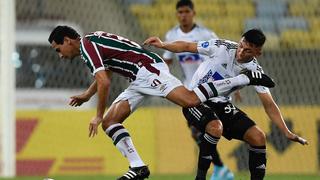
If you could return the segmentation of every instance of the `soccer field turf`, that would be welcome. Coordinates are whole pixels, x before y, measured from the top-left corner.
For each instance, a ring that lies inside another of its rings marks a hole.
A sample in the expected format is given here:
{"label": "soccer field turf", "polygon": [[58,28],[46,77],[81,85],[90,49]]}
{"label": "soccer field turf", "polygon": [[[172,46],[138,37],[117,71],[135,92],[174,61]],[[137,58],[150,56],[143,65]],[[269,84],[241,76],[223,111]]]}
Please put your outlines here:
{"label": "soccer field turf", "polygon": [[[269,180],[318,180],[320,179],[320,175],[269,175],[264,179]],[[54,177],[49,177],[55,180],[114,180],[118,177],[104,176],[56,176],[58,177],[52,176]],[[191,180],[195,178],[191,175],[153,175],[147,180]],[[2,180],[42,180],[46,177],[18,177],[16,178],[5,178]],[[249,174],[245,173],[247,174],[236,174],[235,179],[236,180],[246,180],[250,179]]]}

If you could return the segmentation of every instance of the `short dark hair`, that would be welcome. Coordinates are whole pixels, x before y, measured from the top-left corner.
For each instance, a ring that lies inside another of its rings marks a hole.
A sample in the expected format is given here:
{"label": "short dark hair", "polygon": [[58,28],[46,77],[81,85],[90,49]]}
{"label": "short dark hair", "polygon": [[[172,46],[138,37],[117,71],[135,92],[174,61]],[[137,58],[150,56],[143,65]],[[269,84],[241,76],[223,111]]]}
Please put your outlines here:
{"label": "short dark hair", "polygon": [[48,39],[48,40],[50,44],[54,41],[58,44],[63,44],[64,40],[64,37],[68,37],[72,39],[76,39],[81,36],[77,33],[77,31],[72,28],[68,26],[62,26],[58,25],[55,29],[54,28],[50,35]]}
{"label": "short dark hair", "polygon": [[183,6],[187,6],[191,9],[194,10],[194,5],[192,1],[190,0],[179,0],[176,5],[176,10],[181,7]]}
{"label": "short dark hair", "polygon": [[263,30],[257,29],[251,29],[249,30],[242,35],[242,37],[244,37],[246,41],[255,45],[258,47],[262,47],[264,45],[266,38],[263,32],[261,31]]}

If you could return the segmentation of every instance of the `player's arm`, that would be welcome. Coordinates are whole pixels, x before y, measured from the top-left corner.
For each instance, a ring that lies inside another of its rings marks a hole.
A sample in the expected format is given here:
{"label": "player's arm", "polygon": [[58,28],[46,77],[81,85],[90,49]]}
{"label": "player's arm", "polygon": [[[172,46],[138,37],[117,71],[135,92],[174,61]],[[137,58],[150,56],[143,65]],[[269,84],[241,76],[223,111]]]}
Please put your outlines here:
{"label": "player's arm", "polygon": [[105,70],[101,70],[103,71],[99,71],[95,74],[95,78],[97,89],[98,97],[97,112],[96,116],[102,118],[104,114],[106,107],[107,102],[107,98],[109,91],[110,84],[111,82],[110,78]]}
{"label": "player's arm", "polygon": [[70,97],[70,101],[69,104],[70,106],[74,106],[75,107],[80,106],[84,103],[90,100],[91,97],[95,94],[97,90],[97,85],[95,80],[90,86],[84,93]]}
{"label": "player's arm", "polygon": [[298,142],[303,145],[307,145],[308,143],[306,140],[293,133],[288,129],[282,116],[280,110],[277,105],[274,101],[270,93],[258,93],[258,95],[262,103],[267,114],[272,121],[274,123],[275,123],[278,128],[284,133],[286,137],[292,141]]}
{"label": "player's arm", "polygon": [[106,108],[108,93],[109,95],[109,88],[111,83],[111,79],[106,70],[101,70],[95,73],[95,75],[96,87],[98,96],[97,109],[96,116],[90,121],[89,128],[89,137],[93,137],[98,134],[97,133],[98,131],[97,130],[99,125],[103,120],[103,116]]}
{"label": "player's arm", "polygon": [[198,53],[197,47],[197,43],[193,42],[180,41],[168,42],[163,42],[157,37],[151,37],[146,40],[145,40],[144,44],[149,45],[155,46],[155,47],[167,50],[173,52],[177,53],[182,52],[189,52]]}
{"label": "player's arm", "polygon": [[[75,107],[80,106],[84,103],[90,100],[91,97],[95,94],[96,94],[97,90],[97,84],[96,80],[94,80],[86,91],[81,94],[70,97],[71,101],[70,99],[69,105]],[[107,70],[106,71],[109,77],[111,77],[111,71]]]}

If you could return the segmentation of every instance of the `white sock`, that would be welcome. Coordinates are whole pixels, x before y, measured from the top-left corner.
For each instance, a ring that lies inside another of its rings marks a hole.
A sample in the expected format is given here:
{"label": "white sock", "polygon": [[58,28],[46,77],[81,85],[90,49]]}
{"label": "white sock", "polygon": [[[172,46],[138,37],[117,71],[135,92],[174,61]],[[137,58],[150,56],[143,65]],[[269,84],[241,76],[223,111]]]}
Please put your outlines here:
{"label": "white sock", "polygon": [[204,83],[199,85],[197,88],[193,89],[193,90],[200,100],[202,102],[204,102],[213,97],[220,96],[228,95],[231,92],[235,90],[235,87],[240,86],[248,85],[250,81],[248,77],[246,75],[242,74],[238,75],[238,76],[231,78]]}
{"label": "white sock", "polygon": [[131,138],[128,131],[119,123],[112,125],[106,129],[106,133],[113,141],[115,145],[122,154],[128,159],[131,168],[132,167],[138,167],[143,166],[145,165],[135,148]]}
{"label": "white sock", "polygon": [[116,145],[116,146],[128,160],[130,165],[130,167],[138,167],[145,166],[145,164],[140,157],[133,144],[131,137],[124,137],[126,138],[122,138]]}
{"label": "white sock", "polygon": [[248,85],[250,82],[249,78],[245,75],[243,74],[241,74],[235,77],[221,80],[215,81],[213,83],[217,91],[219,96],[223,96],[227,95],[236,89],[235,87]]}

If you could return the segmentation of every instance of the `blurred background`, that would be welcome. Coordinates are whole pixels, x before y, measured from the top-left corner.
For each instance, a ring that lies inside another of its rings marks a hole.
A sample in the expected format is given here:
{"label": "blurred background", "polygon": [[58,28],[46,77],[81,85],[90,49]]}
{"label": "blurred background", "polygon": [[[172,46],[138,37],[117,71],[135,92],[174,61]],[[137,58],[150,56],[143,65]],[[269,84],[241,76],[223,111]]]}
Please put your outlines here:
{"label": "blurred background", "polygon": [[[7,154],[5,148],[14,147],[15,152],[10,153],[15,160],[15,176],[35,176],[40,177],[74,175],[119,175],[127,170],[127,163],[101,129],[97,138],[89,139],[87,129],[89,121],[95,114],[95,98],[79,109],[66,106],[70,96],[80,93],[89,86],[93,79],[87,67],[79,58],[72,61],[61,61],[46,39],[54,27],[61,24],[75,27],[81,34],[99,30],[115,33],[140,43],[149,36],[158,36],[163,39],[166,32],[177,24],[175,5],[176,1],[170,0],[1,0],[1,39],[0,43],[1,67],[1,142],[0,151],[2,152],[0,174],[5,175]],[[220,38],[238,41],[243,32],[254,27],[262,28],[267,37],[264,51],[259,60],[265,72],[275,79],[277,87],[271,90],[274,98],[280,107],[289,128],[309,140],[310,145],[304,147],[298,144],[289,142],[271,122],[266,115],[252,87],[241,90],[242,102],[236,104],[246,112],[266,133],[268,141],[267,147],[268,167],[267,174],[302,175],[312,175],[315,179],[319,178],[320,146],[319,142],[320,132],[320,0],[194,0],[196,15],[196,22],[205,26],[216,33]],[[125,123],[132,136],[136,146],[142,157],[155,175],[191,175],[195,173],[197,158],[197,147],[191,137],[179,107],[160,98],[149,98]],[[245,179],[249,179],[247,146],[237,141],[229,141],[222,139],[218,146],[222,158],[227,166],[235,173],[246,173]],[[117,75],[113,75],[109,99],[109,105],[127,86],[129,81]],[[16,121],[7,126],[6,114],[8,106],[13,106]],[[171,70],[177,78],[183,79],[181,68],[176,61]],[[10,43],[14,45],[14,52],[10,59],[5,59],[6,46]],[[14,66],[14,76],[7,76],[5,60]],[[14,3],[12,14],[6,18],[6,3]],[[6,35],[5,27],[13,24],[14,29]],[[15,85],[5,92],[7,81]],[[11,105],[6,103],[5,99],[15,102]],[[163,51],[152,49],[161,55]]]}

